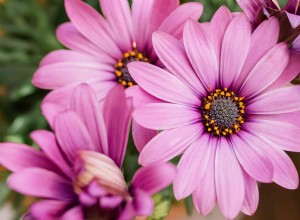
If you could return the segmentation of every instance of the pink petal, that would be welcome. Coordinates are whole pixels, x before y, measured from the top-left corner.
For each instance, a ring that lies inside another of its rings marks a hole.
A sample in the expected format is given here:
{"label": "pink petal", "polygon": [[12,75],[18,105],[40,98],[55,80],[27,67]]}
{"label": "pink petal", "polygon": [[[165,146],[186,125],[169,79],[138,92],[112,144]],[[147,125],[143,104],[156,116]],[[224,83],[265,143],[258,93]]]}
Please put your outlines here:
{"label": "pink petal", "polygon": [[290,189],[297,189],[299,184],[299,179],[297,171],[292,161],[287,154],[271,142],[263,137],[258,135],[258,132],[257,134],[258,138],[262,140],[260,146],[264,146],[268,156],[273,163],[274,168],[274,172],[273,181],[279,185],[285,188]]}
{"label": "pink petal", "polygon": [[172,12],[170,14],[162,23],[159,28],[160,31],[167,33],[173,36],[178,39],[182,38],[184,26],[187,20],[190,19],[197,21],[199,20],[202,14],[203,10],[203,6],[201,3],[195,2],[191,2],[189,3],[185,3],[178,7]]}
{"label": "pink petal", "polygon": [[131,62],[128,66],[130,73],[134,79],[142,89],[149,93],[157,98],[170,102],[187,105],[194,106],[200,106],[200,100],[186,85],[173,75],[166,71],[160,68],[150,64],[141,62]]}
{"label": "pink petal", "polygon": [[103,114],[107,130],[108,142],[108,156],[113,159],[118,166],[121,166],[122,164],[126,149],[128,140],[130,123],[131,119],[132,107],[131,101],[129,103],[125,96],[124,88],[121,84],[112,89],[111,91],[105,99],[103,103]]}
{"label": "pink petal", "polygon": [[155,51],[160,59],[170,72],[183,81],[186,85],[200,96],[206,95],[206,91],[193,69],[187,57],[184,46],[183,46],[182,42],[167,34],[163,32],[155,32],[153,35],[153,44]]}
{"label": "pink petal", "polygon": [[247,215],[251,215],[250,216],[254,214],[258,206],[259,199],[259,195],[258,186],[255,180],[253,179],[244,172],[243,171],[245,186],[245,198],[241,211]]}
{"label": "pink petal", "polygon": [[51,161],[57,165],[64,173],[70,177],[72,177],[72,172],[70,168],[70,166],[64,158],[61,152],[61,150],[57,143],[55,136],[53,133],[45,130],[36,130],[30,134],[31,139],[38,145]]}
{"label": "pink petal", "polygon": [[153,0],[153,2],[151,14],[150,18],[151,18],[150,22],[151,28],[150,30],[152,31],[156,31],[163,22],[175,9],[179,7],[180,3],[180,1],[178,0],[163,0],[165,1],[157,0]]}
{"label": "pink petal", "polygon": [[[268,139],[279,147],[283,150],[298,152],[300,152],[300,140],[298,136],[300,131],[299,127],[284,121],[276,121],[277,117],[276,116],[266,120],[263,118],[259,118],[255,117],[251,118],[251,121],[247,122],[245,125],[245,129],[249,130],[250,131],[256,132],[260,134],[264,137]],[[299,117],[298,114],[297,117]]]}
{"label": "pink petal", "polygon": [[297,10],[299,6],[299,0],[288,0],[287,4],[285,5],[284,10],[285,10],[291,13],[296,14],[297,12]]}
{"label": "pink petal", "polygon": [[54,124],[57,140],[70,162],[74,162],[77,157],[78,151],[83,150],[94,150],[94,148],[91,137],[87,129],[83,123],[76,114],[72,111],[67,110],[61,113],[55,118],[55,122]]}
{"label": "pink petal", "polygon": [[288,113],[298,111],[300,110],[300,86],[288,86],[290,87],[285,87],[270,91],[254,98],[247,106],[247,113],[254,114],[277,114]]}
{"label": "pink petal", "polygon": [[269,90],[278,88],[289,84],[292,80],[296,78],[300,71],[300,61],[299,63],[300,58],[300,54],[298,53],[291,53],[290,56],[290,60],[284,71],[281,75],[268,89]]}
{"label": "pink petal", "polygon": [[71,220],[69,219],[76,220],[84,220],[84,212],[82,207],[81,206],[77,206],[75,207],[70,209],[66,212],[65,213],[61,218],[61,220]]}
{"label": "pink petal", "polygon": [[115,75],[113,74],[114,70],[114,67],[110,65],[99,63],[101,62],[86,62],[79,61],[75,62],[63,62],[42,66],[36,71],[32,80],[32,83],[36,86],[40,88],[47,89],[55,89],[61,87],[66,86],[73,83],[86,82],[94,80],[103,80],[101,81],[115,80]]}
{"label": "pink petal", "polygon": [[99,200],[100,206],[102,208],[106,208],[108,209],[115,208],[120,205],[123,200],[123,198],[119,196],[112,196],[108,197],[104,197],[100,198],[100,202]]}
{"label": "pink petal", "polygon": [[79,52],[71,50],[70,50],[60,49],[62,50],[58,50],[51,52],[45,56],[41,62],[40,61],[40,66],[50,65],[53,64],[63,62],[61,63],[68,62],[95,62],[102,61],[101,59],[97,59],[98,57],[97,58],[93,56]]}
{"label": "pink petal", "polygon": [[[70,100],[74,90],[81,83],[75,83],[55,90],[49,93],[44,99],[42,105],[42,110],[43,114],[46,118],[51,127],[53,128],[54,119],[56,115],[64,110],[69,107],[69,100]],[[109,81],[103,81],[99,80],[101,81],[89,81],[88,83],[93,89],[97,95],[97,99],[100,100],[107,95],[108,92],[117,85],[117,82]]]}
{"label": "pink petal", "polygon": [[127,202],[124,208],[118,218],[118,220],[125,220],[132,219],[134,218],[136,214],[135,209],[132,202]]}
{"label": "pink petal", "polygon": [[132,132],[134,143],[138,151],[141,152],[147,143],[158,134],[158,131],[150,129],[148,129],[140,125],[134,120],[132,122]]}
{"label": "pink petal", "polygon": [[221,55],[222,42],[224,37],[224,35],[228,25],[232,19],[233,17],[231,13],[227,7],[223,6],[221,6],[216,12],[211,20],[209,27],[213,44],[215,47],[216,54],[219,59],[220,59]]}
{"label": "pink petal", "polygon": [[134,193],[133,205],[134,205],[136,211],[136,215],[141,216],[148,216],[152,215],[153,212],[155,207],[154,202],[151,196],[142,190],[137,189]]}
{"label": "pink petal", "polygon": [[61,176],[57,174],[50,171],[39,168],[28,168],[17,172],[11,175],[8,180],[8,184],[10,188],[18,192],[26,195],[46,198],[53,199],[57,199],[67,201],[74,201],[76,197],[73,191],[72,183]]}
{"label": "pink petal", "polygon": [[151,104],[147,104],[140,107],[136,108],[133,114],[133,118],[140,124],[146,128],[160,130],[170,129],[197,122],[199,122],[201,117],[199,110],[181,105],[165,103],[155,103]]}
{"label": "pink petal", "polygon": [[70,21],[59,26],[56,31],[57,37],[62,44],[68,48],[77,51],[85,53],[96,56],[96,57],[100,56],[105,63],[111,63],[115,62],[115,59],[114,59],[98,47],[83,36]]}
{"label": "pink petal", "polygon": [[176,200],[180,200],[188,196],[193,193],[203,178],[205,174],[207,167],[208,167],[210,158],[212,153],[213,147],[211,147],[211,141],[209,135],[204,134],[200,136],[190,145],[181,158],[177,167],[177,172],[176,177],[174,181],[174,193]]}
{"label": "pink petal", "polygon": [[84,2],[82,1],[74,1],[68,0],[64,2],[67,14],[73,24],[80,33],[108,54],[113,57],[117,59],[122,58],[122,53],[117,45],[111,36],[114,36],[108,24],[100,14],[93,8]]}
{"label": "pink petal", "polygon": [[176,171],[175,166],[170,163],[157,163],[155,164],[140,168],[135,174],[132,180],[132,184],[131,187],[133,189],[139,189],[144,191],[150,195],[153,195],[159,192],[170,185],[173,181],[175,176]]}
{"label": "pink petal", "polygon": [[207,215],[214,207],[216,203],[216,198],[215,177],[215,160],[216,150],[218,139],[214,138],[211,138],[210,141],[211,141],[210,150],[210,156],[208,164],[204,175],[193,194],[193,202],[196,209],[201,215]]}
{"label": "pink petal", "polygon": [[216,189],[217,197],[220,208],[222,212],[226,218],[231,219],[235,218],[238,214],[242,206],[245,196],[244,178],[243,177],[242,170],[233,150],[231,144],[224,138],[220,138],[216,154],[216,168],[215,173],[216,185]]}
{"label": "pink petal", "polygon": [[215,89],[218,78],[219,69],[218,62],[219,58],[216,55],[216,53],[210,37],[204,27],[197,22],[192,20],[188,20],[186,24],[184,29],[183,38],[184,43],[187,54],[190,61],[193,67],[202,83],[209,92]]}
{"label": "pink petal", "polygon": [[102,116],[99,104],[95,93],[93,89],[87,84],[82,84],[74,90],[71,100],[70,107],[71,111],[72,110],[77,114],[85,125],[88,130],[91,137],[96,150],[98,152],[106,154],[108,153],[108,145],[106,129],[103,116]]}
{"label": "pink petal", "polygon": [[237,135],[232,136],[231,140],[237,158],[238,158],[239,162],[243,168],[246,172],[248,174],[257,181],[262,182],[268,183],[272,182],[274,170],[271,160],[267,156],[265,151],[255,142],[256,138],[244,131],[240,131]]}
{"label": "pink petal", "polygon": [[71,203],[63,201],[57,200],[44,200],[37,202],[30,206],[30,213],[37,219],[52,219],[59,218]]}
{"label": "pink petal", "polygon": [[242,8],[244,12],[251,21],[252,22],[254,22],[256,18],[256,15],[259,9],[261,9],[264,5],[265,7],[264,0],[253,0],[249,1],[241,0],[237,0],[237,2],[241,8]]}
{"label": "pink petal", "polygon": [[250,45],[251,33],[251,26],[249,21],[245,15],[241,14],[233,18],[226,30],[222,44],[221,58],[220,71],[220,78],[223,88],[229,88],[233,82],[237,79],[242,69],[248,53]]}
{"label": "pink petal", "polygon": [[269,86],[278,79],[283,72],[287,65],[289,61],[289,57],[290,52],[285,43],[279,43],[274,47],[265,55],[260,60],[255,66],[246,79],[243,84],[240,91],[240,95],[245,97],[250,98],[256,95],[261,92]]}
{"label": "pink petal", "polygon": [[136,0],[132,2],[132,13],[133,25],[135,37],[136,44],[139,51],[143,51],[147,49],[147,46],[150,40],[151,35],[150,32],[150,23],[149,25],[150,18],[153,2],[153,0],[143,1],[145,0]]}
{"label": "pink petal", "polygon": [[131,14],[129,5],[127,1],[121,0],[109,0],[111,1],[104,0],[100,0],[100,3],[101,9],[114,34],[114,35],[119,46],[123,51],[127,51],[132,49],[133,37],[133,26]]}
{"label": "pink petal", "polygon": [[184,152],[187,147],[203,132],[203,126],[201,123],[192,124],[169,130],[164,131],[160,133],[149,142],[142,151],[139,158],[139,163],[145,166],[145,165],[152,164],[156,162],[164,162],[169,160],[175,157]]}
{"label": "pink petal", "polygon": [[0,163],[8,169],[13,172],[21,171],[22,169],[34,167],[39,167],[45,169],[56,171],[57,171],[57,167],[48,159],[44,153],[33,148],[23,144],[11,143],[4,143],[0,144]]}
{"label": "pink petal", "polygon": [[134,108],[150,103],[160,103],[164,101],[160,100],[146,92],[139,86],[135,85],[137,86],[134,86],[130,87],[125,90],[126,96],[127,97],[132,98],[132,100]]}
{"label": "pink petal", "polygon": [[243,83],[251,71],[258,62],[270,49],[276,45],[279,37],[279,22],[277,18],[273,17],[272,17],[265,21],[256,28],[251,37],[251,42],[249,52],[243,68],[240,74],[238,79],[234,84],[234,88],[239,88]]}
{"label": "pink petal", "polygon": [[292,14],[287,12],[285,12],[291,25],[293,29],[296,29],[300,23],[300,16],[296,14]]}

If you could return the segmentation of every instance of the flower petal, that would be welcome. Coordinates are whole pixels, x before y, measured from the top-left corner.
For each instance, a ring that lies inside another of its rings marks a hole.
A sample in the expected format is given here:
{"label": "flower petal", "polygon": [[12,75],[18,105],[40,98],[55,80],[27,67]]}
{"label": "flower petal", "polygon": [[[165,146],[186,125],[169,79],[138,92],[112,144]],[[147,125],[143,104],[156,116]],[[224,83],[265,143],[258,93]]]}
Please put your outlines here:
{"label": "flower petal", "polygon": [[226,218],[231,219],[235,218],[239,212],[242,206],[245,197],[245,193],[244,180],[241,167],[229,142],[225,138],[221,138],[218,145],[216,155],[216,169],[215,173],[216,185],[216,189],[217,197],[220,208],[222,212]]}
{"label": "flower petal", "polygon": [[95,93],[93,89],[87,84],[80,84],[74,91],[71,99],[70,108],[72,110],[77,114],[85,125],[91,136],[94,145],[97,152],[107,154],[108,152],[108,145],[106,129],[103,116],[102,116],[99,104]]}
{"label": "flower petal", "polygon": [[149,142],[142,151],[139,158],[139,163],[143,165],[143,166],[155,163],[156,162],[164,162],[169,160],[175,157],[184,152],[184,151],[203,131],[203,125],[199,123],[195,123],[197,124],[193,124],[169,130],[164,131],[160,133]]}
{"label": "flower petal", "polygon": [[150,30],[150,26],[149,22],[152,9],[153,1],[154,0],[143,1],[145,0],[134,0],[132,3],[132,15],[134,32],[135,36],[135,40],[137,45],[137,49],[140,51],[143,51],[147,49],[147,46],[150,41],[151,37]]}
{"label": "flower petal", "polygon": [[216,196],[215,175],[215,161],[216,149],[218,140],[215,138],[211,138],[210,152],[210,156],[208,164],[204,175],[193,194],[193,202],[196,209],[201,215],[207,215],[214,207],[216,203]]}
{"label": "flower petal", "polygon": [[170,185],[173,181],[175,176],[176,171],[175,166],[170,163],[157,163],[155,164],[140,168],[135,174],[132,180],[132,183],[131,188],[135,190],[135,189],[139,189],[142,190],[150,195],[153,195],[159,192]]}
{"label": "flower petal", "polygon": [[57,37],[62,44],[68,48],[77,51],[85,53],[96,56],[96,57],[101,56],[102,60],[108,63],[112,63],[116,61],[115,60],[98,47],[83,36],[75,27],[71,22],[66,22],[58,27],[56,33]]}
{"label": "flower petal", "polygon": [[236,155],[241,165],[246,172],[248,174],[257,181],[262,182],[268,183],[272,182],[274,170],[271,160],[267,156],[264,150],[256,143],[256,139],[254,136],[247,134],[246,135],[247,131],[239,131],[238,135],[232,136],[231,140]]}
{"label": "flower petal", "polygon": [[121,167],[125,153],[127,145],[129,134],[129,130],[131,118],[132,108],[131,99],[129,102],[126,98],[124,88],[121,84],[112,89],[108,95],[103,102],[103,106],[102,106],[104,118],[107,130],[108,144],[109,148],[108,149],[108,156],[114,160],[117,165]]}
{"label": "flower petal", "polygon": [[295,112],[300,110],[300,86],[288,86],[290,87],[285,87],[270,91],[254,98],[248,105],[247,103],[247,113],[252,114],[279,114],[286,113]]}
{"label": "flower petal", "polygon": [[56,136],[57,140],[70,162],[74,162],[77,157],[78,151],[83,150],[95,150],[92,141],[91,137],[87,129],[83,123],[73,111],[67,110],[58,115],[55,119],[55,123],[54,124]]}
{"label": "flower petal", "polygon": [[300,71],[300,61],[299,63],[300,58],[300,54],[298,53],[291,53],[290,56],[290,60],[284,71],[281,75],[268,89],[275,89],[289,84],[292,80],[296,78]]}
{"label": "flower petal", "polygon": [[180,79],[190,88],[200,96],[206,95],[206,91],[193,69],[188,59],[182,42],[167,34],[163,32],[155,32],[153,35],[153,45],[157,54],[160,59],[170,72]]}
{"label": "flower petal", "polygon": [[56,89],[60,87],[66,86],[73,83],[86,82],[94,80],[99,80],[106,81],[115,79],[115,75],[113,74],[114,70],[113,66],[107,64],[103,64],[99,62],[85,62],[80,61],[76,62],[61,62],[42,66],[36,71],[32,80],[32,83],[36,86],[40,88],[47,89]]}
{"label": "flower petal", "polygon": [[209,145],[211,145],[210,136],[206,134],[201,135],[190,145],[181,158],[177,167],[177,173],[174,182],[174,193],[176,200],[180,200],[188,196],[193,193],[201,181],[205,174],[206,170],[208,166],[212,151],[214,148]]}
{"label": "flower petal", "polygon": [[134,79],[142,89],[149,93],[157,98],[170,102],[187,105],[194,106],[200,106],[200,100],[186,85],[173,75],[166,71],[160,68],[150,64],[142,62],[132,62],[128,64],[129,71]]}
{"label": "flower petal", "polygon": [[188,57],[192,65],[198,76],[205,88],[209,91],[213,91],[216,87],[217,82],[219,73],[219,69],[218,62],[219,58],[216,55],[216,53],[210,37],[204,27],[197,22],[192,20],[187,21],[184,29],[183,38],[185,48],[187,52]]}
{"label": "flower petal", "polygon": [[241,211],[247,215],[251,215],[250,216],[254,214],[258,206],[259,198],[259,194],[257,182],[252,178],[244,172],[243,171],[245,186],[245,197]]}
{"label": "flower petal", "polygon": [[11,143],[4,143],[0,144],[0,164],[4,166],[8,169],[13,172],[16,172],[26,168],[37,167],[38,167],[50,170],[57,171],[57,167],[48,159],[44,153],[33,148],[23,144]]}
{"label": "flower petal", "polygon": [[136,211],[136,215],[141,216],[150,216],[153,212],[155,207],[154,202],[151,196],[142,190],[137,189],[134,193],[133,205],[134,205]]}
{"label": "flower petal", "polygon": [[241,0],[237,0],[237,2],[241,8],[242,8],[244,12],[251,21],[252,22],[254,22],[256,18],[256,15],[259,9],[260,9],[265,5],[263,0],[253,0],[249,1]]}
{"label": "flower petal", "polygon": [[100,14],[93,8],[86,3],[82,1],[78,1],[67,0],[65,3],[65,8],[68,16],[73,24],[80,33],[108,54],[113,57],[117,59],[122,58],[122,53],[117,45],[114,41],[112,36],[114,36],[108,24]]}
{"label": "flower petal", "polygon": [[248,53],[250,45],[251,33],[251,26],[249,21],[245,15],[241,14],[233,18],[226,30],[222,44],[221,58],[220,71],[220,77],[221,83],[223,88],[229,88],[232,84],[238,77],[242,69]]}
{"label": "flower petal", "polygon": [[119,46],[123,51],[128,51],[132,49],[133,37],[133,26],[130,8],[127,0],[109,0],[111,1],[104,0],[100,0],[100,3],[101,9],[106,19],[114,33],[114,35]]}
{"label": "flower petal", "polygon": [[151,14],[150,18],[151,18],[150,22],[151,26],[151,31],[156,31],[162,23],[175,9],[179,7],[180,3],[180,1],[178,0],[163,0],[165,1],[157,0],[153,0],[153,2]]}
{"label": "flower petal", "polygon": [[144,127],[139,124],[134,120],[132,122],[132,132],[134,143],[138,151],[141,152],[147,143],[158,134],[158,131],[156,130],[149,129]]}
{"label": "flower petal", "polygon": [[246,60],[242,70],[239,76],[237,81],[233,84],[235,88],[239,88],[243,83],[251,71],[258,62],[270,49],[276,45],[279,37],[279,22],[277,18],[273,17],[272,17],[265,21],[256,28],[251,37],[251,42],[249,52]]}
{"label": "flower petal", "polygon": [[65,213],[61,218],[61,220],[71,220],[69,219],[76,220],[84,220],[84,212],[82,207],[81,206],[77,206],[75,207],[70,209],[66,212]]}
{"label": "flower petal", "polygon": [[70,204],[71,203],[63,201],[57,200],[44,200],[37,202],[30,206],[30,214],[34,216],[34,218],[39,219],[58,219],[64,212]]}
{"label": "flower petal", "polygon": [[257,133],[256,135],[260,140],[261,138],[261,142],[260,146],[264,146],[266,150],[268,156],[273,163],[274,169],[274,174],[273,178],[274,182],[283,187],[289,189],[294,189],[298,188],[299,183],[299,179],[297,171],[292,161],[286,153],[280,149],[278,147],[268,140],[261,136]]}
{"label": "flower petal", "polygon": [[135,86],[130,87],[125,90],[126,96],[127,97],[132,98],[132,100],[134,108],[150,103],[160,103],[164,101],[160,100],[153,96],[143,90],[140,86],[137,85]]}
{"label": "flower petal", "polygon": [[224,35],[228,25],[232,19],[234,17],[233,16],[227,7],[223,6],[221,6],[216,12],[211,20],[209,27],[213,44],[215,47],[216,54],[219,59],[220,59],[221,55],[222,42],[224,37]]}
{"label": "flower petal", "polygon": [[27,195],[46,198],[53,199],[68,201],[75,201],[76,197],[73,191],[72,183],[61,176],[53,172],[44,169],[38,168],[26,168],[11,175],[8,180],[8,184],[10,188],[20,193]]}
{"label": "flower petal", "polygon": [[147,104],[140,107],[136,108],[133,114],[133,117],[138,123],[147,128],[158,130],[170,129],[197,122],[200,122],[201,115],[198,110],[193,108],[187,107],[181,105],[165,103],[156,103],[152,104]]}
{"label": "flower petal", "polygon": [[70,50],[60,49],[62,50],[58,50],[51,52],[45,56],[41,62],[40,61],[40,66],[51,65],[51,64],[69,62],[86,62],[90,63],[91,62],[100,62],[106,63],[102,61],[101,57],[96,57],[76,51]]}
{"label": "flower petal", "polygon": [[118,220],[125,220],[132,219],[134,218],[136,214],[135,209],[132,202],[127,202],[124,208],[118,218]]}
{"label": "flower petal", "polygon": [[192,19],[196,21],[198,21],[200,18],[202,14],[203,10],[203,6],[201,3],[197,2],[188,2],[190,3],[185,3],[178,7],[173,11],[170,14],[162,23],[159,28],[160,31],[167,33],[173,36],[178,39],[181,39],[183,34],[183,29],[185,24],[188,19]]}
{"label": "flower petal", "polygon": [[70,169],[71,165],[67,163],[67,162],[64,158],[61,152],[61,150],[57,143],[55,136],[53,133],[45,130],[36,130],[30,134],[31,139],[37,144],[52,162],[56,164],[64,173],[70,177],[72,177],[72,170]]}
{"label": "flower petal", "polygon": [[276,81],[283,72],[287,65],[289,61],[289,57],[290,52],[285,43],[279,43],[274,47],[265,55],[260,60],[255,66],[246,79],[241,87],[240,91],[240,95],[245,97],[250,98],[256,95],[261,92],[269,86]]}
{"label": "flower petal", "polygon": [[276,121],[276,116],[273,121],[273,119],[267,120],[253,117],[250,121],[245,124],[245,129],[249,130],[250,131],[256,132],[260,134],[264,137],[268,139],[279,147],[283,150],[298,152],[300,152],[300,140],[298,136],[300,131],[299,127],[296,126],[292,124],[282,121]]}

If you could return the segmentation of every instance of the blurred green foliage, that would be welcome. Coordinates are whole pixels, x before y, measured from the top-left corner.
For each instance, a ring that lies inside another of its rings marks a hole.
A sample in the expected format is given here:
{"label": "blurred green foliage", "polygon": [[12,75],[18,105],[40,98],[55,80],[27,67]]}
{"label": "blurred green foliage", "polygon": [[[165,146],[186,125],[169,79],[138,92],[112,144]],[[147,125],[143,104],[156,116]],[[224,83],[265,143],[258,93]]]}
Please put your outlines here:
{"label": "blurred green foliage", "polygon": [[[36,129],[48,129],[47,124],[40,111],[40,104],[47,91],[43,91],[36,88],[31,84],[31,79],[33,74],[37,68],[41,59],[49,52],[63,47],[57,40],[55,34],[55,29],[62,23],[68,20],[64,9],[63,0],[0,0],[0,141],[12,141],[33,144],[29,138],[30,132]],[[18,212],[18,217],[24,212],[24,201],[23,197],[15,193],[10,192],[5,182],[6,178],[10,174],[6,171],[0,171],[0,208],[8,197]],[[239,11],[240,9],[234,0],[193,0],[196,2],[202,2],[204,6],[204,12],[201,21],[209,21],[213,14],[221,5],[225,5],[233,11]],[[150,219],[155,220],[160,219],[167,215],[170,208],[170,202],[174,199],[169,188],[153,198],[157,206],[154,214]],[[133,145],[132,139],[130,139],[129,146],[124,165],[124,172],[126,179],[130,179],[135,171],[138,167],[137,161],[138,153]],[[190,197],[185,202],[189,215],[192,211],[192,203]],[[87,0],[88,3],[100,11],[98,0]],[[281,0],[279,4],[284,4],[287,0]],[[192,0],[183,0],[181,2],[191,2]]]}

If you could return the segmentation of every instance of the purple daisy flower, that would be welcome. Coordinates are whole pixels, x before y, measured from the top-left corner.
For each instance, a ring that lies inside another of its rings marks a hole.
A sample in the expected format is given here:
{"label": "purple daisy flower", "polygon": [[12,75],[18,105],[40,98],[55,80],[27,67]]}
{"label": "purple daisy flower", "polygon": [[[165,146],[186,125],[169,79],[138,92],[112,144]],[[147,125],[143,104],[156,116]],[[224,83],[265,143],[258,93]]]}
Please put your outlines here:
{"label": "purple daisy flower", "polygon": [[226,7],[221,7],[209,23],[200,24],[191,20],[186,23],[183,35],[183,43],[170,35],[160,32],[154,33],[153,40],[155,51],[168,70],[162,69],[148,63],[136,62],[128,64],[130,73],[141,88],[133,87],[140,100],[141,89],[158,100],[153,103],[142,105],[133,112],[134,119],[144,127],[161,131],[158,135],[151,140],[142,151],[139,160],[142,166],[167,161],[183,153],[177,168],[177,172],[174,182],[174,191],[176,199],[182,199],[192,194],[195,207],[203,215],[209,214],[217,202],[226,218],[232,219],[241,211],[250,216],[256,211],[259,197],[258,193],[257,182],[269,183],[273,181],[283,187],[295,190],[298,186],[298,175],[292,161],[284,151],[300,151],[299,126],[299,116],[294,113],[300,110],[300,87],[286,84],[291,77],[285,70],[300,71],[287,66],[290,59],[290,51],[285,43],[277,43],[279,32],[279,23],[275,17],[265,21],[252,33],[251,24],[243,13],[233,16]]}
{"label": "purple daisy flower", "polygon": [[128,187],[121,170],[122,163],[126,149],[132,108],[130,102],[125,97],[124,89],[120,86],[115,87],[101,106],[98,104],[95,93],[88,85],[82,84],[74,90],[70,103],[70,108],[54,117],[54,133],[43,130],[34,131],[30,136],[41,149],[37,150],[32,147],[15,143],[6,143],[0,144],[0,163],[14,173],[8,179],[9,187],[23,194],[45,199],[33,204],[30,208],[29,213],[26,217],[30,219],[74,219],[78,220],[89,219],[105,219],[110,220],[114,219],[127,220],[132,219],[136,216],[148,216],[152,214],[154,207],[151,195],[160,191],[171,183],[175,174],[175,167],[168,163],[157,164],[139,169],[134,176],[130,186]]}

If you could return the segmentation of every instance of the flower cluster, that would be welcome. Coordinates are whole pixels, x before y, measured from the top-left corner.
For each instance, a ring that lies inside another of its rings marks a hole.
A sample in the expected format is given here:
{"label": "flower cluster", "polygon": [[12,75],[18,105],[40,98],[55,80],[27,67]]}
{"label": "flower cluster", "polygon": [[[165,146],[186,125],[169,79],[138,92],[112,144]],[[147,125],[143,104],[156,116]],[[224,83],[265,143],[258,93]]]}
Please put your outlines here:
{"label": "flower cluster", "polygon": [[[134,0],[131,9],[126,0],[99,0],[103,16],[82,0],[65,0],[65,8],[70,21],[57,28],[57,37],[68,49],[51,52],[42,61],[32,80],[33,84],[40,88],[52,90],[45,98],[41,106],[42,111],[53,131],[40,130],[32,132],[31,137],[40,149],[16,143],[0,143],[0,163],[14,173],[8,179],[9,187],[20,193],[43,199],[31,206],[24,219],[36,220],[43,219],[78,219],[129,220],[139,216],[151,216],[155,207],[151,196],[173,183],[175,199],[179,200],[192,195],[194,205],[199,214],[208,215],[217,203],[226,219],[233,219],[241,212],[247,215],[254,214],[258,205],[259,195],[257,182],[268,183],[274,182],[287,189],[297,189],[299,180],[297,170],[285,151],[300,152],[299,126],[300,106],[300,87],[290,83],[300,73],[300,24],[299,1],[290,0],[282,10],[275,0],[236,0],[245,12],[237,13],[230,12],[224,5],[216,12],[210,22],[198,23],[203,9],[202,4],[193,2],[180,5],[179,0]],[[131,179],[125,179],[123,163],[130,133],[140,154],[138,162],[142,167],[137,170]],[[168,161],[182,154],[177,167]]]}

